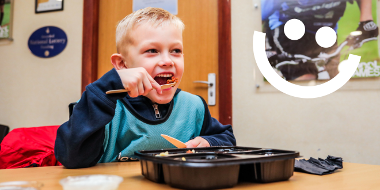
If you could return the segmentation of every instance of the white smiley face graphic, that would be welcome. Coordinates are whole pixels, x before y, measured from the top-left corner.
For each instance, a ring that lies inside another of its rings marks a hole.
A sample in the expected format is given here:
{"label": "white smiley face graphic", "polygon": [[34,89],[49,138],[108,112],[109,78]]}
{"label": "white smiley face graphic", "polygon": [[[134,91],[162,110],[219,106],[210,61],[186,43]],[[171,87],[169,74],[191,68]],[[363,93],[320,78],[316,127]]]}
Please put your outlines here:
{"label": "white smiley face graphic", "polygon": [[[314,86],[302,86],[291,83],[280,77],[276,72],[271,66],[265,52],[265,33],[254,31],[253,40],[253,53],[259,69],[268,82],[280,91],[291,96],[301,98],[316,98],[325,96],[337,90],[343,86],[353,75],[357,68],[359,64],[361,57],[356,55],[350,54],[347,60],[344,61],[344,70],[342,70],[332,79],[322,84]],[[335,32],[331,33],[332,28],[326,27],[322,27],[317,31],[316,38],[317,43],[322,47],[329,47],[334,44],[336,40],[336,36]],[[292,33],[288,32],[289,36],[285,33],[289,39],[296,40],[302,37],[304,33],[304,27],[302,33],[302,27],[299,22],[303,25],[301,21],[293,21],[298,19],[292,19],[287,22],[291,21],[300,27],[301,32],[296,33]],[[292,25],[292,31],[297,30],[297,26],[295,29]]]}

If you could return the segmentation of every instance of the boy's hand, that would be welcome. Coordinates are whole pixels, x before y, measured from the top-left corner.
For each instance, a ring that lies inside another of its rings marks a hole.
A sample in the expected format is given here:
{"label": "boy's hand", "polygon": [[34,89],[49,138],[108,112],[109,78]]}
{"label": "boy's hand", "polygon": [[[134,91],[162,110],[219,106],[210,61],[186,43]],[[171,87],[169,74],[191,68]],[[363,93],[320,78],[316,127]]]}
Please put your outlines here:
{"label": "boy's hand", "polygon": [[188,148],[203,147],[210,147],[210,143],[209,145],[208,141],[201,137],[197,137],[193,139],[188,141],[188,142],[185,143],[186,147]]}
{"label": "boy's hand", "polygon": [[151,90],[156,89],[156,90],[158,94],[162,94],[161,86],[154,80],[146,70],[146,69],[142,67],[137,67],[139,68],[133,68],[117,70],[123,84],[124,88],[128,90],[129,91],[128,93],[130,97],[136,97],[140,95],[146,96]]}

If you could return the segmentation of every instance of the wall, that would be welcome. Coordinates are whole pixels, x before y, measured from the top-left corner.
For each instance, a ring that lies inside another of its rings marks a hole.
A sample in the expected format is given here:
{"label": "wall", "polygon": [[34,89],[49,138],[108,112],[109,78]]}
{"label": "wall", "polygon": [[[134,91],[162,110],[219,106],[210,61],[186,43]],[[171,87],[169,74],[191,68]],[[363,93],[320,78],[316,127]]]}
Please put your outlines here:
{"label": "wall", "polygon": [[[68,120],[68,104],[79,99],[81,94],[81,66],[82,42],[83,0],[69,0],[64,2],[64,11],[35,14],[34,10],[35,4],[35,0],[21,1],[16,0],[14,6],[13,29],[14,42],[4,41],[0,41],[0,124],[9,125],[11,129],[21,127],[29,127],[49,125],[59,125]],[[38,28],[51,25],[57,26],[66,32],[68,40],[67,45],[63,52],[54,57],[45,59],[34,56],[28,48],[28,40],[31,34]]]}
{"label": "wall", "polygon": [[[371,164],[380,164],[380,127],[379,122],[380,108],[380,78],[355,80],[351,80],[341,89],[325,97],[314,99],[301,99],[288,96],[273,88],[270,84],[263,82],[263,78],[256,65],[253,53],[253,31],[261,31],[260,0],[232,0],[232,67],[233,81],[233,125],[238,145],[286,149],[300,151],[301,155],[307,158],[312,157],[318,157],[325,158],[329,155],[340,156],[347,162]],[[253,6],[254,2],[260,5],[256,10]],[[260,85],[260,88],[255,88],[256,84]],[[301,85],[308,85],[308,82]]]}

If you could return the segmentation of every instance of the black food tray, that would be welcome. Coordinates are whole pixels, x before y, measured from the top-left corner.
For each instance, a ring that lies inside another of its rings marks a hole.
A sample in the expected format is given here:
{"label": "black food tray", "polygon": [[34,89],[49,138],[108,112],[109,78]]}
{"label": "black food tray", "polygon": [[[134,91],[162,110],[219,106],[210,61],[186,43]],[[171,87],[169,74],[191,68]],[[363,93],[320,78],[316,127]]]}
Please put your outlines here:
{"label": "black food tray", "polygon": [[[143,176],[152,181],[159,183],[165,183],[173,187],[188,189],[203,189],[226,188],[235,186],[239,181],[258,182],[272,182],[286,180],[293,175],[295,158],[299,157],[299,152],[286,150],[258,148],[252,147],[225,146],[219,147],[190,148],[176,149],[167,149],[142,151],[136,151],[135,154],[140,160]],[[156,156],[164,152],[168,152],[168,156]],[[196,153],[185,153],[189,150],[194,150]]]}

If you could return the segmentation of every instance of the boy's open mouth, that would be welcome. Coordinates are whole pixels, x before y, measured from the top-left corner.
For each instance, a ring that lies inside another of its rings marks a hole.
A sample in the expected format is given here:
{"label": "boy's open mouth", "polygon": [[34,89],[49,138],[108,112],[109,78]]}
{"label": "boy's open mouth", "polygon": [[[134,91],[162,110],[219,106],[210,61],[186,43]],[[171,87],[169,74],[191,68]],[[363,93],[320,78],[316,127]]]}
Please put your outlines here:
{"label": "boy's open mouth", "polygon": [[155,81],[160,85],[167,84],[167,81],[172,78],[173,74],[171,73],[161,73],[157,75],[154,78]]}

